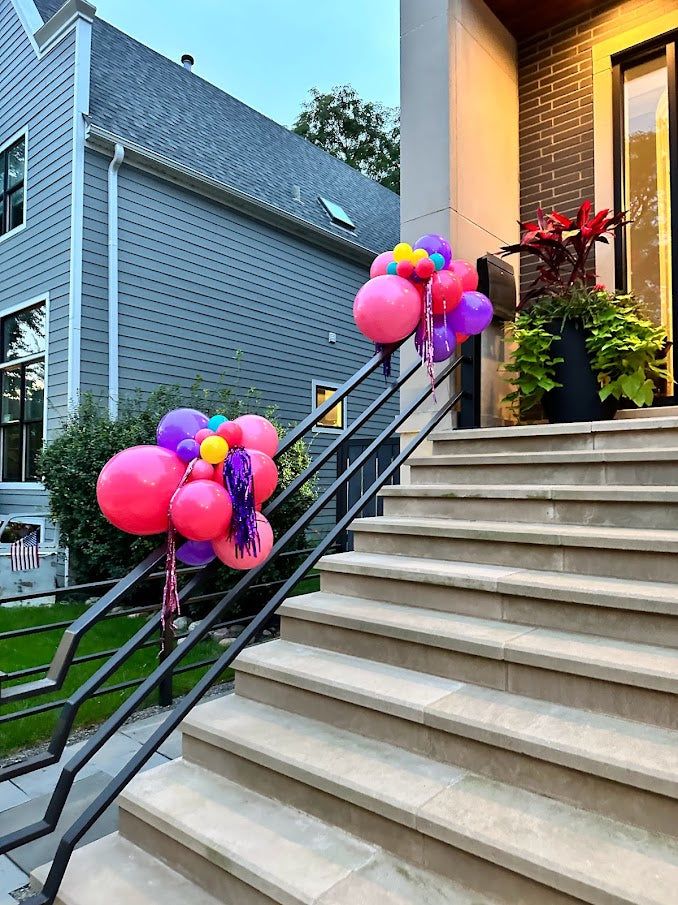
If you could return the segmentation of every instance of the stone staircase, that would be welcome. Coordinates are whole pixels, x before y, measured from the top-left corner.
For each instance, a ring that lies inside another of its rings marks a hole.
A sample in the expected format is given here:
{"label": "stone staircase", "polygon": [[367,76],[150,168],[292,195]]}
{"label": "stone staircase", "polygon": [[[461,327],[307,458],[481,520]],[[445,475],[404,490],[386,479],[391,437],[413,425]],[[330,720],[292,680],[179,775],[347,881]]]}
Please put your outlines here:
{"label": "stone staircase", "polygon": [[674,905],[678,902],[678,426],[678,417],[606,423],[447,432],[435,435],[432,456],[411,460],[412,484],[384,490],[385,515],[354,524],[355,551],[322,560],[320,592],[289,600],[282,609],[281,639],[249,649],[237,660],[236,694],[201,705],[183,725],[183,759],[140,775],[120,799],[120,832],[77,851],[58,899],[64,905],[116,904],[279,905]]}

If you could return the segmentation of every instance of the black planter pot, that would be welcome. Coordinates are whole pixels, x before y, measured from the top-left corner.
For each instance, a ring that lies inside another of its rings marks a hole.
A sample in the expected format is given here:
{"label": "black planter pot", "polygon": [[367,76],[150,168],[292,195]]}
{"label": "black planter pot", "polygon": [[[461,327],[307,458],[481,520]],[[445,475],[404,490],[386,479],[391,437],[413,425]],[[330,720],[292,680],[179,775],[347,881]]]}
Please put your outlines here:
{"label": "black planter pot", "polygon": [[552,331],[561,337],[554,340],[551,349],[553,356],[564,358],[563,362],[555,366],[555,380],[563,385],[546,393],[543,398],[543,410],[550,423],[561,423],[608,420],[613,418],[619,406],[618,401],[611,396],[604,402],[600,400],[598,382],[590,362],[586,348],[586,335],[580,324],[568,320],[561,329],[561,322],[554,323]]}

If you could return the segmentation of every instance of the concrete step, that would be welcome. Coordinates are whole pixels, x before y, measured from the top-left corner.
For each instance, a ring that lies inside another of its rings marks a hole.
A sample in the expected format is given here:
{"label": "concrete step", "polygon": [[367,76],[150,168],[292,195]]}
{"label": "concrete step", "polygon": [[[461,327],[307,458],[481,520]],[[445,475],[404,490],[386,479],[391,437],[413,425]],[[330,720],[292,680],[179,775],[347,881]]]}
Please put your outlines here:
{"label": "concrete step", "polygon": [[570,573],[541,571],[489,564],[427,559],[422,557],[352,551],[323,558],[318,564],[322,590],[327,593],[366,598],[398,604],[567,631],[575,625],[578,632],[669,647],[678,648],[678,586],[664,582],[647,582]]}
{"label": "concrete step", "polygon": [[491,905],[492,900],[472,893],[451,880],[417,868],[332,825],[185,761],[177,761],[142,775],[130,785],[121,800],[121,832],[132,837],[157,858],[171,861],[184,875],[190,875],[221,902],[243,905],[274,902],[286,905],[349,905],[379,901],[391,905]]}
{"label": "concrete step", "polygon": [[236,661],[236,694],[248,698],[421,753],[559,800],[658,832],[678,833],[678,731],[672,731],[468,684],[344,654],[279,640],[249,648]]}
{"label": "concrete step", "polygon": [[[154,905],[218,905],[226,900],[214,898],[200,887],[119,835],[114,833],[77,850],[73,855],[54,905]],[[46,878],[49,864],[33,871],[33,880],[41,886]],[[254,904],[254,900],[242,900],[244,905]]]}
{"label": "concrete step", "polygon": [[508,522],[538,522],[661,529],[672,529],[678,527],[678,488],[671,486],[623,486],[581,485],[467,484],[405,484],[384,487],[380,493],[384,503],[384,514],[388,516],[425,516],[475,520],[498,519],[503,512]]}
{"label": "concrete step", "polygon": [[[469,876],[489,895],[500,890],[504,901],[529,905],[582,902],[599,905],[673,905],[678,881],[678,840],[595,815],[551,799],[488,779],[394,746],[231,695],[196,708],[184,725],[185,757],[261,792],[270,789],[284,803],[322,817],[402,856],[402,850],[416,851],[427,867],[469,885]],[[153,808],[155,795],[163,795],[160,782],[146,799]],[[210,819],[204,810],[200,819]]]}
{"label": "concrete step", "polygon": [[677,582],[678,575],[678,530],[663,530],[534,523],[513,524],[499,521],[472,521],[408,516],[357,519],[349,528],[354,534],[354,549],[359,552],[382,553],[447,560],[513,565],[539,570],[558,571],[660,582]]}
{"label": "concrete step", "polygon": [[655,417],[638,420],[626,420],[576,423],[557,425],[546,424],[459,430],[444,430],[434,433],[432,438],[434,454],[448,454],[486,452],[569,450],[591,450],[656,447],[678,447],[678,417]]}
{"label": "concrete step", "polygon": [[638,408],[623,409],[619,410],[615,416],[616,419],[638,419],[659,418],[678,417],[678,406],[668,406],[657,406]]}
{"label": "concrete step", "polygon": [[412,483],[435,484],[481,483],[494,484],[531,484],[676,485],[678,476],[678,446],[667,448],[644,447],[640,449],[584,450],[509,452],[486,454],[453,454],[413,457],[409,460]]}
{"label": "concrete step", "polygon": [[368,600],[318,592],[288,599],[279,611],[282,617],[281,636],[285,640],[378,661],[457,680],[671,728],[678,726],[678,650],[528,626]]}

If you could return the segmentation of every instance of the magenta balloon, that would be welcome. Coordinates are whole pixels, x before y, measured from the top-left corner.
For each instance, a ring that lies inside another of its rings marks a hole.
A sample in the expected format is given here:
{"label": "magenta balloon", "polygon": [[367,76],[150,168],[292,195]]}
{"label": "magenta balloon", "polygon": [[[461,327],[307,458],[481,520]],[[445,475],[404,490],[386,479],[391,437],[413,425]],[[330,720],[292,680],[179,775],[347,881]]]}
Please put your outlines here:
{"label": "magenta balloon", "polygon": [[170,412],[162,418],[157,430],[157,444],[174,452],[182,441],[189,439],[193,439],[198,431],[207,427],[208,417],[195,409],[181,408]]}
{"label": "magenta balloon", "polygon": [[262,563],[267,559],[273,546],[274,537],[270,522],[258,511],[256,515],[257,526],[259,534],[260,546],[259,552],[255,556],[245,553],[242,557],[237,555],[233,540],[227,536],[213,542],[214,550],[221,561],[229,567],[240,570],[246,570]]}
{"label": "magenta balloon", "polygon": [[461,281],[463,290],[465,291],[475,291],[478,287],[478,276],[477,269],[468,261],[458,259],[451,262],[448,269],[457,275]]}
{"label": "magenta balloon", "polygon": [[386,251],[377,256],[373,262],[370,269],[370,278],[374,278],[381,275],[386,275],[388,271],[387,270],[388,264],[394,261],[393,252],[391,251]]}
{"label": "magenta balloon", "polygon": [[130,447],[113,456],[103,468],[98,478],[96,491],[99,504],[104,516],[116,527],[131,534],[150,535],[166,531],[168,527],[168,511],[171,498],[177,489],[186,470],[186,465],[172,452],[154,445]]}
{"label": "magenta balloon", "polygon": [[456,307],[450,316],[450,324],[456,332],[472,335],[480,334],[492,321],[493,313],[493,307],[489,298],[480,292],[474,291],[463,292],[460,304]]}
{"label": "magenta balloon", "polygon": [[274,425],[264,417],[252,414],[246,414],[235,419],[233,423],[239,426],[242,431],[241,446],[247,447],[261,451],[272,458],[277,453],[279,442],[277,431]]}
{"label": "magenta balloon", "polygon": [[[447,360],[453,353],[457,344],[455,331],[452,326],[452,313],[446,316],[434,316],[433,323],[433,362],[439,362]],[[424,324],[422,320],[415,334],[415,345],[419,354],[423,355],[424,337]]]}
{"label": "magenta balloon", "polygon": [[187,541],[177,549],[176,556],[179,561],[189,566],[203,566],[213,561],[216,557],[211,541]]}
{"label": "magenta balloon", "polygon": [[413,246],[415,250],[420,249],[424,249],[431,256],[434,254],[440,254],[444,260],[444,267],[447,268],[452,260],[452,250],[448,241],[442,235],[434,234],[427,234],[419,239]]}
{"label": "magenta balloon", "polygon": [[358,329],[369,339],[378,344],[390,344],[403,340],[415,330],[422,313],[422,303],[420,294],[410,281],[396,275],[381,275],[371,280],[361,288],[355,298],[353,312]]}

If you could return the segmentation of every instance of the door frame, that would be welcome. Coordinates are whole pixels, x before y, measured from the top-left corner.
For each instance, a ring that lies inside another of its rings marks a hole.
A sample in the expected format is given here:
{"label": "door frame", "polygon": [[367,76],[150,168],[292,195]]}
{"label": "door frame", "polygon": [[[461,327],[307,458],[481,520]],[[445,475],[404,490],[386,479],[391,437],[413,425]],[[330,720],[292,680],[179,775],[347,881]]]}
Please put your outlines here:
{"label": "door frame", "polygon": [[[669,150],[671,225],[671,302],[673,314],[673,329],[672,346],[669,353],[672,357],[674,380],[678,380],[678,73],[677,69],[678,51],[678,29],[620,51],[611,56],[612,82],[612,104],[613,174],[614,210],[622,210],[624,196],[625,159],[624,148],[625,121],[623,82],[624,72],[630,67],[652,59],[664,51],[666,55],[668,90],[669,126]],[[614,248],[614,272],[616,289],[627,292],[627,234],[624,228],[615,233]],[[678,391],[675,382],[672,394],[654,399],[654,405],[675,405],[678,401]]]}

